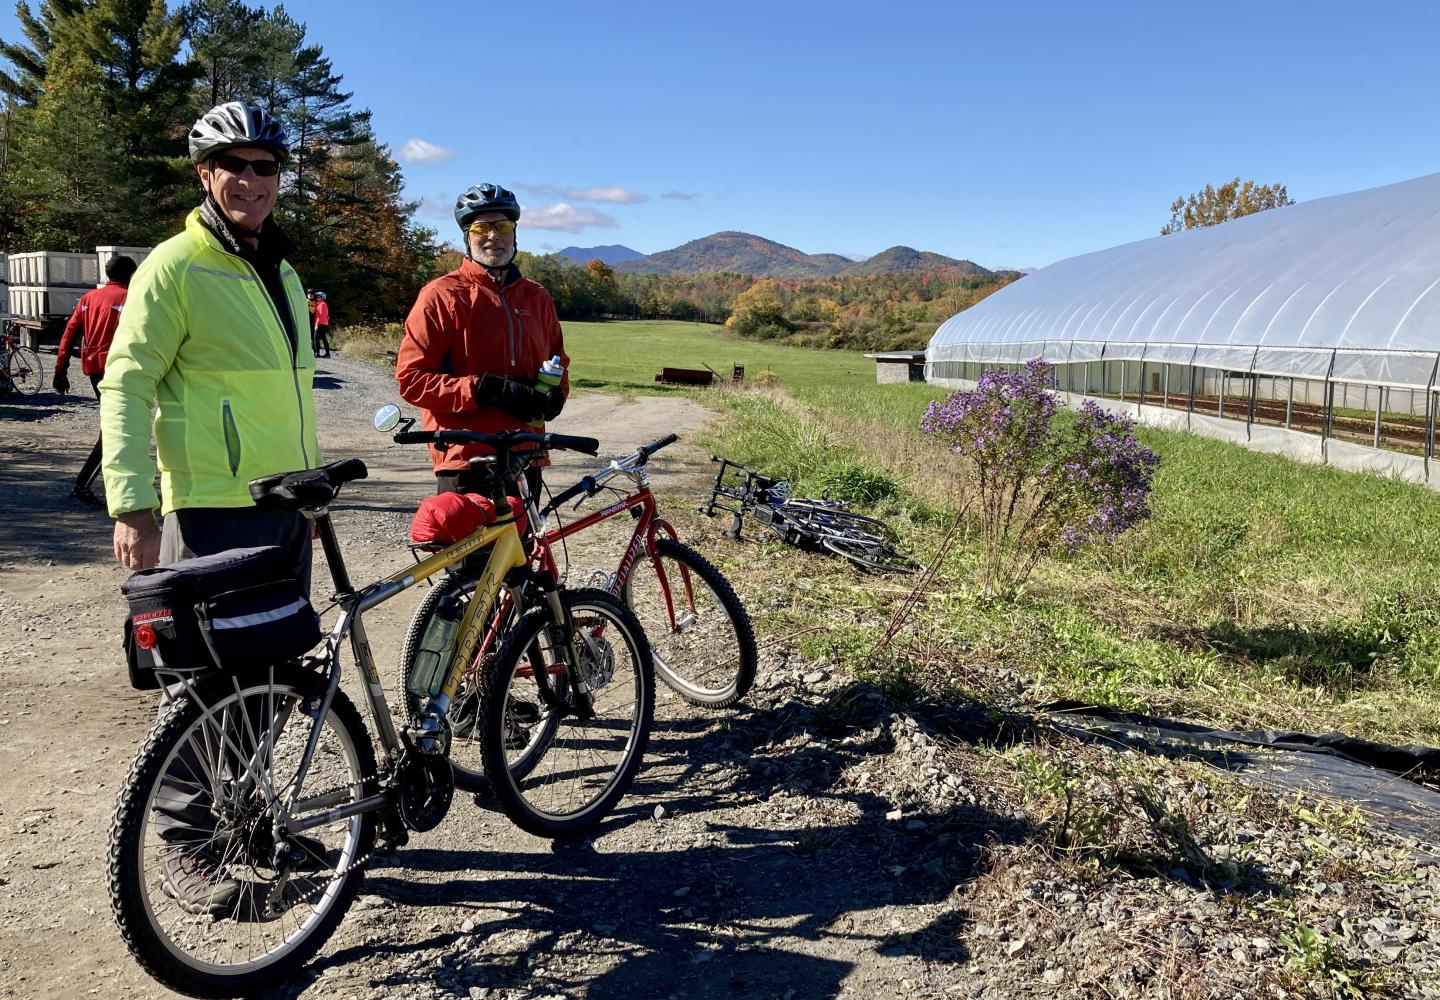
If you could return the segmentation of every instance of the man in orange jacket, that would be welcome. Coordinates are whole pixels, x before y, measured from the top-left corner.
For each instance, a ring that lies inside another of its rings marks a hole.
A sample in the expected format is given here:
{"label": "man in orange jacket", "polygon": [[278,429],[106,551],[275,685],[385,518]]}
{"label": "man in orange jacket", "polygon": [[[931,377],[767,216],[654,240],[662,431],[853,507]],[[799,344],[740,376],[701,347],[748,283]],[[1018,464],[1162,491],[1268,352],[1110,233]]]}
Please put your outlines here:
{"label": "man in orange jacket", "polygon": [[[569,391],[568,364],[561,330],[550,295],[541,285],[522,276],[514,262],[520,208],[512,192],[493,184],[474,185],[458,198],[454,212],[467,248],[460,267],[424,286],[406,320],[395,371],[401,397],[420,408],[425,429],[466,429],[484,433],[531,429],[532,421],[552,419],[560,413]],[[472,488],[468,473],[467,459],[490,452],[481,445],[430,448],[439,493]],[[536,385],[541,364],[557,354],[567,371],[559,386],[550,390]],[[532,491],[539,486],[537,476],[531,478]]]}
{"label": "man in orange jacket", "polygon": [[[56,393],[67,394],[70,387],[67,370],[77,334],[83,340],[80,349],[82,373],[90,378],[93,387],[98,387],[126,298],[130,281],[137,268],[135,261],[126,255],[114,255],[106,264],[107,284],[88,292],[81,297],[64,330],[59,348],[53,384]],[[102,454],[99,437],[79,472],[69,497],[91,507],[103,508],[104,504],[92,489],[92,484],[99,472]]]}

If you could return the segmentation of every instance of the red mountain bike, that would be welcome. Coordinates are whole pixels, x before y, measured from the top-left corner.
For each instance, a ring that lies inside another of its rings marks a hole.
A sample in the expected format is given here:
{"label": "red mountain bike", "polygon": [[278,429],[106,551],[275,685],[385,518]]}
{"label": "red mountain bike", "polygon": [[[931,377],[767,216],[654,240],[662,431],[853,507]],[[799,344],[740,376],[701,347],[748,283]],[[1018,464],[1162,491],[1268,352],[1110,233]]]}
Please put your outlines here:
{"label": "red mountain bike", "polygon": [[[729,707],[743,697],[754,681],[758,659],[752,624],[729,582],[704,556],[680,541],[674,527],[660,516],[645,470],[650,456],[679,439],[673,433],[578,481],[538,510],[536,498],[523,496],[529,515],[532,568],[558,573],[554,547],[575,534],[628,511],[636,523],[616,570],[600,586],[623,599],[639,618],[651,646],[656,673],[688,703],[709,708]],[[463,566],[428,594],[414,613],[402,650],[401,664],[413,710],[423,697],[424,677],[447,666],[453,646],[453,629],[475,589],[477,573]],[[458,786],[474,790],[485,786],[484,704],[498,706],[500,691],[487,698],[482,688],[509,610],[501,602],[449,712],[452,763]],[[504,696],[503,740],[506,772],[501,772],[493,751],[502,741],[490,741],[491,777],[533,772],[548,746],[549,714],[533,675],[546,669],[537,649],[518,663]],[[546,519],[571,500],[578,505],[604,491],[614,492],[616,502],[567,524],[548,529]],[[606,483],[623,476],[635,486],[628,494]]]}

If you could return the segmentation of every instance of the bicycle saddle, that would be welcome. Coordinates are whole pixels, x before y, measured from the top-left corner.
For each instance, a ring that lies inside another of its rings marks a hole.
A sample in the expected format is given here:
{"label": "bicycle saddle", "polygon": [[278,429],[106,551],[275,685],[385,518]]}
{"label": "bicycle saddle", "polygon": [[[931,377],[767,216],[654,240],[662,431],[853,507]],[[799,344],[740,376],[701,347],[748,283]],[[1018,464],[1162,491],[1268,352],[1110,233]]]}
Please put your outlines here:
{"label": "bicycle saddle", "polygon": [[363,460],[352,458],[334,462],[320,468],[272,475],[251,480],[247,486],[258,507],[298,510],[318,510],[331,503],[344,483],[369,477]]}

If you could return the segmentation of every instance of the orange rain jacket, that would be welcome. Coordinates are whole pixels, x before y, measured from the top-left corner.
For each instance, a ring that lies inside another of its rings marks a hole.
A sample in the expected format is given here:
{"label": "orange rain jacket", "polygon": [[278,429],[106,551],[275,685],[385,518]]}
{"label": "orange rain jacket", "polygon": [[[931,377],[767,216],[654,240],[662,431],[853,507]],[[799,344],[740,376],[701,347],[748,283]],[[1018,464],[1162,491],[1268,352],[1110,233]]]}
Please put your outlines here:
{"label": "orange rain jacket", "polygon": [[128,290],[127,286],[111,282],[83,294],[66,325],[58,350],[57,370],[63,371],[67,364],[77,335],[84,339],[80,354],[83,372],[86,376],[103,374],[105,363],[121,314]]}
{"label": "orange rain jacket", "polygon": [[[477,403],[476,394],[481,376],[488,373],[535,385],[541,364],[558,354],[566,370],[560,389],[569,397],[569,359],[564,350],[562,333],[550,295],[540,284],[523,277],[513,263],[499,286],[483,268],[467,257],[459,268],[425,285],[407,317],[397,359],[396,375],[401,397],[421,409],[422,425],[427,429],[465,429],[483,433],[534,429],[504,410]],[[430,449],[435,472],[465,469],[469,458],[491,452],[479,444]]]}

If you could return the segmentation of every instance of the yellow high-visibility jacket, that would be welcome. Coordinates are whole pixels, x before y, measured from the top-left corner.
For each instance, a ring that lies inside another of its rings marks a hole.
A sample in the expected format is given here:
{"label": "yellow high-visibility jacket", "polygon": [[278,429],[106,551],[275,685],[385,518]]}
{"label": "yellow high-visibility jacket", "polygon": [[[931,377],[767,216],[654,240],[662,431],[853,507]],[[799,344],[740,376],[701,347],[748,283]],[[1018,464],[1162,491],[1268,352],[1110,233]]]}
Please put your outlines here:
{"label": "yellow high-visibility jacket", "polygon": [[[252,265],[231,252],[200,221],[198,209],[187,218],[184,231],[155,248],[135,274],[99,387],[105,488],[110,516],[160,506],[163,514],[179,508],[224,508],[252,506],[247,484],[253,478],[320,465],[313,399],[314,361],[303,286],[289,262],[279,266],[296,337],[293,349],[272,299]],[[159,402],[153,428],[162,487],[157,498],[153,483],[157,463],[150,455],[152,407]]]}

